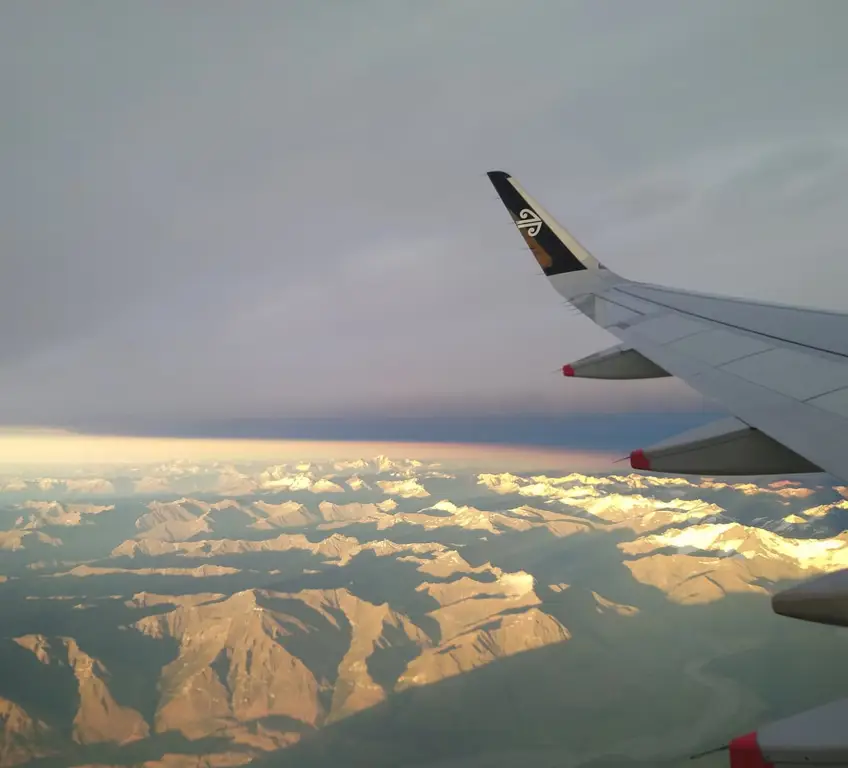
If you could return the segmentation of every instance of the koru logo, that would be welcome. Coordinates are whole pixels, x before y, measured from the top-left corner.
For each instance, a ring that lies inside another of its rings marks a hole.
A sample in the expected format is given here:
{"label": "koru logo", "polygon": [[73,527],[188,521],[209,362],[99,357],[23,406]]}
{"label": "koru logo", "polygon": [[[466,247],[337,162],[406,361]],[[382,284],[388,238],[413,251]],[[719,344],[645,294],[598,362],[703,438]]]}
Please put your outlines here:
{"label": "koru logo", "polygon": [[516,226],[520,229],[526,229],[529,236],[535,237],[539,234],[542,224],[542,220],[532,209],[524,208],[519,212]]}

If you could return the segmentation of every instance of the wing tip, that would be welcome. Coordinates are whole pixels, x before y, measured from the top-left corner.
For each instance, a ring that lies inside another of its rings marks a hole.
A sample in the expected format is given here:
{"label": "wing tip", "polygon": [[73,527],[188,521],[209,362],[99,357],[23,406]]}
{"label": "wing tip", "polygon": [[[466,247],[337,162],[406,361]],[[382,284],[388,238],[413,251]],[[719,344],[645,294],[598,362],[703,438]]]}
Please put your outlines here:
{"label": "wing tip", "polygon": [[502,200],[511,193],[510,179],[512,178],[510,174],[501,170],[493,170],[486,173],[489,180]]}

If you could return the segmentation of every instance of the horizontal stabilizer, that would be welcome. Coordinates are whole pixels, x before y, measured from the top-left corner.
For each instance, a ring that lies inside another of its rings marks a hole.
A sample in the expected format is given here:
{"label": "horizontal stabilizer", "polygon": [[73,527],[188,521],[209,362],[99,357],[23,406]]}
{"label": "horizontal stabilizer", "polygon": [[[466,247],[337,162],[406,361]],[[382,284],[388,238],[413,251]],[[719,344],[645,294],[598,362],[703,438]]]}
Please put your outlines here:
{"label": "horizontal stabilizer", "polygon": [[844,569],[811,580],[776,594],[772,598],[772,607],[776,614],[812,622],[840,626],[848,626],[848,569]]}
{"label": "horizontal stabilizer", "polygon": [[793,766],[832,766],[848,764],[848,730],[845,725],[848,720],[848,699],[842,699],[767,725],[756,731],[734,739],[729,745],[731,766],[746,768],[757,766],[779,768]]}
{"label": "horizontal stabilizer", "polygon": [[624,345],[619,345],[607,350],[590,355],[570,364],[563,366],[563,375],[569,377],[624,380],[666,377],[670,375],[664,370],[635,350]]}
{"label": "horizontal stabilizer", "polygon": [[649,448],[633,451],[630,455],[631,467],[639,470],[698,475],[746,475],[803,473],[820,471],[814,464],[757,430],[752,428],[735,417],[730,417],[686,432]]}

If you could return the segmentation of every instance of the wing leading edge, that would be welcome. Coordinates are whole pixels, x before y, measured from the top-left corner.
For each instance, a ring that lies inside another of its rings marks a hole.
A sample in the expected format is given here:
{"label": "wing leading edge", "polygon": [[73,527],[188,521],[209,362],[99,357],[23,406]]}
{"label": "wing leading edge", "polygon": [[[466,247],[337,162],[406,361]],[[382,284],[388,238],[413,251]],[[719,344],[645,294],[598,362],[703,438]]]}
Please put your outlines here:
{"label": "wing leading edge", "polygon": [[612,349],[563,367],[564,375],[625,379],[667,374],[676,376],[737,417],[710,436],[694,435],[632,453],[633,468],[690,474],[784,474],[823,470],[848,483],[848,314],[821,311],[714,296],[636,282],[623,277],[602,265],[507,173],[493,170],[488,175],[519,231],[551,284],[570,304],[623,342]]}

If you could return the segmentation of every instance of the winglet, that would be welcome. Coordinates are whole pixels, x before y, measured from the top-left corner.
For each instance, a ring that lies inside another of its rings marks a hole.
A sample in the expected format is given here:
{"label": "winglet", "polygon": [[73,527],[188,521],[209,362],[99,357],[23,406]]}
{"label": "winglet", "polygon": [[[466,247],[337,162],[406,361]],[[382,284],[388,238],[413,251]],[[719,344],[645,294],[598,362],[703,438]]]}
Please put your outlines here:
{"label": "winglet", "polygon": [[544,272],[548,276],[590,269],[602,269],[602,265],[590,254],[546,211],[525,191],[517,181],[504,171],[490,171],[487,175],[505,206],[511,215],[516,226]]}

